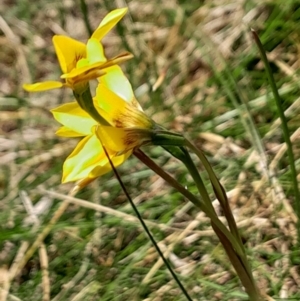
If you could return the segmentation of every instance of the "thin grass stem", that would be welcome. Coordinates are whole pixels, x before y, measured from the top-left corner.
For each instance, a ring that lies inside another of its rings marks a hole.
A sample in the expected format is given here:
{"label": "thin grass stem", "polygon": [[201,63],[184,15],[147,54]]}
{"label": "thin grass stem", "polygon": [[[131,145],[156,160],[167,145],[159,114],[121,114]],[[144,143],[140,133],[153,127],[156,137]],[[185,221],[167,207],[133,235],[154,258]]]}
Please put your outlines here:
{"label": "thin grass stem", "polygon": [[85,1],[86,0],[80,0],[80,5],[81,11],[83,15],[83,18],[85,26],[89,36],[91,36],[93,32],[92,28],[89,21],[89,16],[88,7]]}
{"label": "thin grass stem", "polygon": [[267,57],[266,53],[257,33],[254,29],[251,29],[252,36],[258,48],[263,62],[265,66],[267,76],[273,93],[277,108],[278,113],[281,120],[283,134],[285,142],[287,146],[287,151],[289,163],[290,165],[291,175],[294,191],[295,196],[294,209],[298,218],[298,223],[297,227],[298,233],[298,243],[300,243],[300,193],[298,185],[296,168],[294,155],[292,147],[292,143],[290,139],[289,131],[287,123],[287,119],[284,113],[284,110],[282,106],[282,100],[278,92],[278,89]]}

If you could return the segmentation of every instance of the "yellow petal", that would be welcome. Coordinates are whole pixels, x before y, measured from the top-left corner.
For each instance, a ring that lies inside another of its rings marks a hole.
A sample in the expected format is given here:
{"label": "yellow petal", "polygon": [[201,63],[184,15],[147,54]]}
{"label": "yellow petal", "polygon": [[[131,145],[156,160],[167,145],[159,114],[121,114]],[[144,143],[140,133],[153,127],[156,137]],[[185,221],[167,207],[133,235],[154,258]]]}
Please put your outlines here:
{"label": "yellow petal", "polygon": [[119,66],[115,65],[113,66],[105,69],[106,74],[102,76],[99,79],[100,83],[112,91],[121,98],[127,102],[133,102],[134,98],[134,96],[130,82],[124,74],[122,70]]}
{"label": "yellow petal", "polygon": [[[92,133],[93,126],[97,124],[95,120],[87,113],[82,109],[80,107],[77,102],[70,102],[72,103],[67,103],[60,106],[50,111],[53,113],[55,119],[70,130],[71,130],[77,133],[77,136],[88,135]],[[59,132],[60,134],[63,132]]]}
{"label": "yellow petal", "polygon": [[79,133],[68,128],[64,126],[63,126],[57,130],[55,134],[58,136],[65,137],[77,137],[86,136],[81,133]]}
{"label": "yellow petal", "polygon": [[100,82],[98,86],[96,91],[96,95],[93,99],[95,108],[102,117],[111,125],[120,128],[133,128],[133,127],[149,129],[153,127],[153,123],[150,118],[137,108],[126,102]]}
{"label": "yellow petal", "polygon": [[91,38],[91,39],[88,40],[87,45],[87,57],[91,65],[92,64],[98,62],[106,62],[107,60],[105,56],[103,47],[99,40]]}
{"label": "yellow petal", "polygon": [[[96,167],[90,172],[89,177],[90,178],[96,178],[108,172],[112,169],[111,166],[111,165],[108,161],[105,165]],[[129,156],[130,156],[132,152],[130,151],[120,156],[115,156],[111,158],[112,164],[113,162],[114,167],[116,167],[120,165],[125,161],[126,161]]]}
{"label": "yellow petal", "polygon": [[150,141],[150,136],[151,132],[147,130],[137,129],[130,129],[116,128],[107,126],[103,126],[99,125],[96,129],[95,133],[101,142],[106,148],[119,154],[123,154],[128,151],[140,146]]}
{"label": "yellow petal", "polygon": [[62,82],[54,81],[47,81],[45,82],[41,82],[33,84],[23,84],[23,89],[29,92],[38,92],[53,89],[60,88],[64,85],[63,84]]}
{"label": "yellow petal", "polygon": [[94,38],[98,40],[100,40],[117,24],[123,17],[126,13],[128,9],[127,8],[123,8],[121,9],[117,9],[112,11],[108,14],[107,14],[98,27],[92,35],[92,38]]}
{"label": "yellow petal", "polygon": [[88,66],[90,65],[88,58],[83,58],[79,60],[76,65],[76,69]]}
{"label": "yellow petal", "polygon": [[116,152],[121,152],[128,149],[126,143],[125,145],[126,133],[124,129],[118,129],[111,127],[106,127],[98,126],[97,129],[96,134],[104,146],[105,147],[110,149]]}
{"label": "yellow petal", "polygon": [[93,98],[94,106],[98,112],[107,122],[113,126],[116,126],[117,121],[120,117],[122,113],[126,111],[127,105],[126,107],[126,102],[117,95],[115,94],[100,82],[97,88],[96,92],[96,96]]}
{"label": "yellow petal", "polygon": [[[111,167],[110,162],[108,162],[104,165],[95,167],[89,174],[88,177],[78,181],[76,184],[77,185],[81,188],[85,187],[87,185],[95,179],[100,176],[110,171],[111,171]],[[132,152],[130,151],[122,155],[110,158],[114,166],[116,167],[120,165],[125,161],[126,161],[129,156],[130,156]]]}
{"label": "yellow petal", "polygon": [[[69,182],[80,180],[88,177],[90,173],[95,167],[99,168],[105,166],[108,162],[106,155],[98,138],[93,133],[80,141],[74,150],[69,156],[66,160],[63,166],[63,174],[62,183]],[[111,157],[115,154],[110,154]]]}
{"label": "yellow petal", "polygon": [[86,45],[83,43],[71,38],[66,36],[56,35],[55,35],[52,40],[54,45],[57,56],[63,73],[67,73],[71,71],[72,69],[76,68],[77,61],[78,61],[82,58],[86,58]]}

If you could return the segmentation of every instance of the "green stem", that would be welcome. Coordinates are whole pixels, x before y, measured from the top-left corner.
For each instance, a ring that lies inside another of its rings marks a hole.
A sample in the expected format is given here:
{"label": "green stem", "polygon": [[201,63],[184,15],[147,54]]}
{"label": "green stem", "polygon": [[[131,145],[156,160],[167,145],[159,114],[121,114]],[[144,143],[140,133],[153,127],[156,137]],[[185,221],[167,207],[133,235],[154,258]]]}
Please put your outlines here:
{"label": "green stem", "polygon": [[[208,161],[204,155],[201,150],[196,147],[187,139],[183,136],[179,134],[166,131],[159,128],[158,129],[153,136],[153,142],[157,145],[161,145],[169,152],[185,164],[194,180],[199,192],[202,196],[206,204],[214,210],[211,204],[211,202],[202,180],[196,167],[189,154],[183,146],[186,146],[192,150],[199,158],[206,170],[208,174],[216,195],[225,214],[230,229],[232,233],[236,239],[240,247],[240,251],[245,255],[246,254],[243,245],[238,229],[230,208],[226,193],[216,176]],[[180,151],[179,152],[178,147],[174,147],[174,146],[179,146]]]}
{"label": "green stem", "polygon": [[[245,250],[229,205],[226,193],[214,173],[209,163],[203,153],[199,150],[191,143],[181,135],[163,130],[157,128],[152,138],[153,138],[152,142],[165,148],[166,150],[185,164],[196,184],[199,192],[203,199],[201,208],[211,219],[212,227],[222,243],[227,254],[249,296],[252,301],[260,300],[261,298],[253,277],[251,268],[247,258]],[[231,232],[221,223],[223,227],[218,224],[220,221],[215,212],[208,194],[203,182],[197,169],[189,154],[185,148],[185,146],[190,147],[200,159],[208,173],[217,197],[226,215],[225,215],[230,227]]]}
{"label": "green stem", "polygon": [[281,120],[283,134],[285,142],[287,146],[287,152],[289,160],[292,180],[295,196],[295,203],[294,207],[298,218],[298,243],[300,243],[300,193],[297,178],[297,174],[292,146],[289,134],[289,130],[287,124],[287,119],[284,112],[282,105],[282,101],[278,92],[274,77],[263,46],[255,30],[251,29],[252,36],[258,48],[263,62],[265,66],[269,82],[273,93],[277,108],[279,116]]}
{"label": "green stem", "polygon": [[[238,252],[239,256],[236,256],[228,246],[228,240],[221,232],[215,230],[216,233],[224,246],[225,250],[228,255],[232,259],[231,261],[239,275],[242,275],[243,279],[241,279],[242,283],[246,282],[246,283],[250,284],[251,289],[247,286],[245,286],[249,295],[259,296],[257,288],[253,277],[251,268],[249,263],[247,259],[246,252],[240,235],[227,198],[226,192],[217,178],[211,166],[202,151],[192,144],[189,140],[185,138],[185,142],[186,146],[192,150],[198,157],[202,163],[206,170],[208,174],[216,195],[217,199],[218,199],[223,210],[232,234],[233,234],[236,239],[236,244],[234,245],[235,249],[237,244],[240,248],[240,253]],[[191,159],[189,155],[190,160],[189,165],[195,165]],[[187,166],[192,175],[194,167],[191,169]],[[197,177],[193,177],[195,182],[198,181]],[[203,184],[202,179],[199,183],[201,187]],[[258,300],[254,298],[253,300]]]}
{"label": "green stem", "polygon": [[[211,210],[215,212],[215,210],[212,204],[206,188],[205,187],[201,177],[197,169],[188,152],[185,147],[180,147],[181,152],[183,155],[180,159],[185,165],[192,177],[195,183],[200,194],[204,200],[207,206],[209,206]],[[174,151],[169,148],[171,147],[165,147],[166,150],[172,154],[174,154]]]}
{"label": "green stem", "polygon": [[[168,183],[184,196],[192,202],[198,207],[205,212],[208,217],[211,218],[211,223],[214,230],[223,245],[226,252],[239,277],[249,296],[251,301],[257,301],[262,300],[253,279],[251,270],[248,269],[249,265],[245,265],[245,260],[247,263],[247,258],[241,250],[239,244],[237,244],[236,240],[228,230],[221,222],[216,215],[215,211],[211,212],[209,208],[206,206],[207,202],[210,202],[210,198],[206,199],[206,194],[201,194],[205,199],[204,201],[197,201],[197,198],[187,190],[173,178],[141,151],[138,149],[133,152],[135,156],[139,159],[151,169],[160,176]],[[176,152],[172,148],[171,153],[175,153],[178,158],[180,152]],[[200,191],[202,192],[206,189],[200,185]]]}
{"label": "green stem", "polygon": [[[167,173],[152,160],[139,149],[135,149],[133,153],[137,158],[161,177],[171,186],[177,190],[180,193],[190,201],[197,207],[201,209],[211,220],[215,225],[227,238],[230,242],[235,248],[239,256],[243,256],[243,252],[240,247],[236,242],[234,237],[220,220],[216,214],[212,206],[207,206],[208,201],[211,203],[209,198],[204,200],[199,199],[179,183],[171,176]],[[204,185],[201,190],[205,189]]]}
{"label": "green stem", "polygon": [[77,91],[73,90],[73,94],[77,102],[82,109],[86,112],[96,121],[102,125],[106,125],[104,126],[110,125],[98,112],[94,106],[93,102],[93,98],[91,94],[89,84],[83,87],[85,88],[79,90],[81,91]]}
{"label": "green stem", "polygon": [[232,247],[226,236],[221,232],[212,224],[212,226],[219,239],[223,246],[225,250],[225,251],[229,258],[231,263],[235,269],[241,281],[245,288],[250,300],[253,301],[262,301],[262,297],[260,294],[252,275],[252,272],[248,270],[247,269],[244,264],[244,260],[239,256],[238,255]]}
{"label": "green stem", "polygon": [[231,208],[230,208],[228,199],[225,191],[221,184],[217,178],[210,164],[205,156],[201,150],[199,149],[192,143],[187,139],[185,139],[186,145],[189,148],[196,154],[205,168],[208,174],[216,195],[224,212],[226,218],[228,222],[229,227],[231,231],[238,241],[244,253],[245,254],[246,254],[244,249],[243,247],[243,243],[240,235],[234,218],[232,212]]}
{"label": "green stem", "polygon": [[242,241],[230,208],[226,193],[216,177],[209,163],[201,151],[200,151],[182,135],[164,130],[162,130],[158,127],[157,131],[153,133],[152,142],[156,145],[160,145],[164,148],[171,154],[185,164],[190,173],[193,178],[199,192],[203,199],[203,204],[210,213],[206,213],[204,208],[199,207],[211,218],[211,216],[217,216],[213,207],[207,191],[196,167],[189,154],[186,150],[184,146],[187,146],[192,149],[202,162],[208,173],[211,181],[216,193],[216,195],[225,213],[231,231],[235,238],[232,243],[239,254],[244,258],[246,258],[245,252]]}

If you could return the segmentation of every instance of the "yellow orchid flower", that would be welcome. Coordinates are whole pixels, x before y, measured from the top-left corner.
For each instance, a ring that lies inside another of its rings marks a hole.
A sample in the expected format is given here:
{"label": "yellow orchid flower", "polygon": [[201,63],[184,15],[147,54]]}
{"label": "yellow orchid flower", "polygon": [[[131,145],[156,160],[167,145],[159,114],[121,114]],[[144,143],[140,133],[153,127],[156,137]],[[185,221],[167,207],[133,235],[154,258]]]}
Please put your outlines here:
{"label": "yellow orchid flower", "polygon": [[24,84],[23,87],[26,91],[33,92],[38,92],[62,87],[66,86],[79,93],[87,89],[86,87],[89,80],[94,79],[104,74],[103,69],[113,65],[118,64],[133,57],[131,54],[126,52],[115,57],[109,60],[105,57],[103,47],[100,42],[105,35],[118,23],[127,12],[127,8],[113,10],[105,17],[86,44],[66,36],[56,35],[53,38],[53,42],[62,72],[61,78],[65,82],[57,81],[49,81],[32,84]]}
{"label": "yellow orchid flower", "polygon": [[106,74],[100,78],[100,82],[98,86],[95,98],[93,99],[95,108],[99,115],[107,121],[107,126],[102,125],[93,118],[75,102],[64,104],[52,110],[55,119],[63,125],[55,134],[65,137],[83,137],[76,147],[66,160],[63,167],[62,183],[77,181],[77,185],[83,187],[96,178],[110,171],[111,167],[108,159],[104,151],[103,146],[105,147],[114,166],[118,166],[124,162],[131,154],[134,148],[142,145],[150,141],[152,130],[154,127],[154,123],[150,118],[146,116],[135,98],[130,84],[119,66],[113,66],[106,69]]}

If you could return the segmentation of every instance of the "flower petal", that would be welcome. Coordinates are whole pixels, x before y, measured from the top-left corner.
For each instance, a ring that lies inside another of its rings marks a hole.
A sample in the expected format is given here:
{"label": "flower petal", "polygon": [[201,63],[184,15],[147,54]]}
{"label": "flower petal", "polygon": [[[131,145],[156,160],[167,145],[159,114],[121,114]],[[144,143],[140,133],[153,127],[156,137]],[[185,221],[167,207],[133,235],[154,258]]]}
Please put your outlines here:
{"label": "flower petal", "polygon": [[98,27],[92,35],[92,38],[94,38],[98,40],[100,40],[117,24],[123,17],[126,13],[128,9],[127,8],[123,8],[121,9],[117,9],[112,11],[108,14],[107,14]]}
{"label": "flower petal", "polygon": [[[53,114],[55,119],[70,130],[77,133],[77,136],[88,135],[92,134],[92,129],[97,123],[91,116],[82,109],[80,107],[77,102],[70,102],[72,103],[67,103],[60,106],[56,108],[51,110],[52,114]],[[62,134],[64,132],[58,131],[59,134]]]}
{"label": "flower petal", "polygon": [[61,127],[57,130],[55,134],[58,136],[63,137],[79,137],[86,136],[81,133],[79,133],[68,128],[68,127],[63,126]]}
{"label": "flower petal", "polygon": [[[76,184],[77,185],[81,188],[85,187],[87,185],[95,179],[100,176],[107,173],[107,172],[111,171],[111,166],[109,160],[105,165],[101,166],[97,166],[89,173],[88,177],[78,181]],[[111,160],[114,166],[116,167],[120,165],[125,161],[126,161],[129,156],[130,156],[132,152],[130,151],[120,156],[118,156],[112,157]]]}
{"label": "flower petal", "polygon": [[87,57],[91,65],[92,64],[98,62],[106,62],[107,60],[105,56],[103,47],[99,40],[91,38],[91,39],[88,40],[87,45]]}
{"label": "flower petal", "polygon": [[100,77],[99,79],[100,83],[116,94],[120,97],[127,102],[133,102],[134,98],[133,90],[129,81],[125,75],[120,67],[116,65],[113,66],[105,69],[106,74],[105,75]]}
{"label": "flower petal", "polygon": [[76,68],[77,61],[78,61],[82,58],[86,58],[86,45],[83,43],[71,38],[66,36],[56,35],[55,35],[52,40],[54,45],[57,56],[63,73],[67,73],[71,71],[72,69]]}
{"label": "flower petal", "polygon": [[40,82],[32,84],[23,84],[23,89],[29,92],[37,92],[54,89],[59,88],[60,88],[64,85],[63,84],[62,82],[54,81],[48,81],[44,82]]}
{"label": "flower petal", "polygon": [[104,126],[99,125],[96,129],[95,133],[105,148],[112,150],[118,154],[123,154],[126,152],[142,145],[146,142],[150,142],[151,132],[150,130],[140,129],[127,129]]}
{"label": "flower petal", "polygon": [[116,152],[120,152],[128,148],[127,147],[127,146],[124,141],[125,141],[126,137],[126,133],[124,129],[119,129],[112,127],[108,127],[98,126],[96,132],[97,136],[105,147],[110,149]]}
{"label": "flower petal", "polygon": [[96,91],[96,95],[93,99],[94,103],[94,106],[100,115],[111,125],[115,127],[121,128],[133,128],[135,127],[143,129],[149,129],[153,127],[153,123],[149,117],[143,112],[138,109],[125,101],[113,92],[100,82],[98,86]]}
{"label": "flower petal", "polygon": [[118,120],[123,112],[125,112],[127,107],[126,102],[117,95],[115,94],[100,82],[98,85],[96,92],[96,96],[93,98],[94,104],[94,106],[98,112],[107,122],[113,126],[116,126]]}
{"label": "flower petal", "polygon": [[87,136],[80,141],[74,150],[69,156],[64,163],[63,168],[63,176],[62,183],[75,181],[88,177],[90,172],[96,167],[105,166],[108,162],[106,155],[98,138],[94,134],[90,134],[92,135]]}
{"label": "flower petal", "polygon": [[[95,167],[91,172],[90,171],[89,178],[96,178],[108,172],[112,169],[110,164],[109,162],[104,165]],[[111,160],[114,166],[116,167],[120,165],[125,161],[126,161],[129,156],[130,156],[132,152],[131,151],[119,156],[115,156],[111,158]]]}

